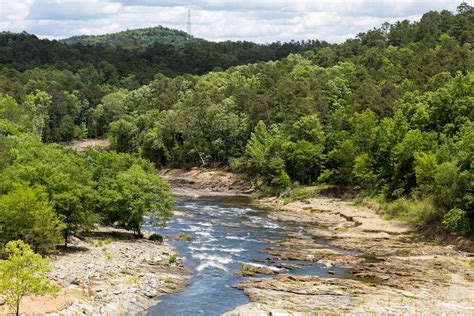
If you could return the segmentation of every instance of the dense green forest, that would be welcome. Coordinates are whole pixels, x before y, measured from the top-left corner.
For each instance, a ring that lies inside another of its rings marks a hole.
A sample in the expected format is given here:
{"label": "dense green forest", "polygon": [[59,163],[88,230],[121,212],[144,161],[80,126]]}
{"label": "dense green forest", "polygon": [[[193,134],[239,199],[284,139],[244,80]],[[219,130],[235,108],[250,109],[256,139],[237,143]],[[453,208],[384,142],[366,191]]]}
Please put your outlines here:
{"label": "dense green forest", "polygon": [[75,44],[79,43],[85,45],[91,45],[104,44],[125,47],[147,46],[156,43],[163,43],[167,44],[178,43],[182,43],[188,41],[204,41],[203,39],[195,38],[183,31],[168,28],[161,26],[156,27],[130,30],[114,33],[102,35],[86,35],[74,36],[60,41],[69,44]]}
{"label": "dense green forest", "polygon": [[[98,223],[119,223],[139,233],[139,224],[144,214],[151,210],[164,220],[172,203],[167,185],[154,177],[154,166],[227,165],[250,178],[260,190],[282,194],[299,185],[324,185],[355,192],[375,199],[382,204],[387,215],[405,218],[418,223],[439,225],[448,231],[468,235],[473,233],[474,75],[474,8],[461,3],[456,14],[447,11],[426,13],[419,22],[402,21],[363,33],[337,46],[316,42],[276,44],[185,42],[181,44],[158,44],[134,49],[103,46],[68,45],[55,41],[39,40],[33,35],[2,33],[0,43],[0,175],[1,241],[24,239],[39,249],[45,249],[81,229],[87,229]],[[86,137],[109,137],[113,151],[108,153],[93,150],[77,153],[51,143]]]}
{"label": "dense green forest", "polygon": [[17,110],[12,99],[3,97],[1,101],[2,117],[0,121],[0,196],[0,239],[2,243],[20,239],[31,245],[35,251],[46,252],[54,250],[57,244],[63,243],[67,245],[69,237],[77,232],[91,230],[98,224],[113,224],[133,230],[137,235],[141,235],[140,225],[145,215],[152,216],[163,222],[171,216],[171,209],[174,202],[167,183],[156,177],[155,168],[150,162],[131,155],[92,149],[80,153],[58,144],[45,144],[40,142],[37,131],[31,132],[29,125],[18,125],[11,121],[11,116],[5,117],[5,109]]}
{"label": "dense green forest", "polygon": [[[249,42],[212,42],[201,40],[194,40],[182,42],[170,43],[155,42],[147,46],[98,45],[66,44],[57,40],[38,39],[34,34],[2,32],[0,36],[0,67],[14,69],[22,72],[35,68],[50,70],[70,71],[80,76],[88,82],[92,81],[96,85],[108,85],[119,86],[129,89],[135,88],[152,80],[157,73],[172,76],[183,74],[202,74],[219,69],[226,69],[232,66],[263,61],[280,59],[287,56],[291,53],[300,53],[317,47],[328,46],[325,42],[313,41],[261,44]],[[126,31],[123,35],[133,33],[133,31]]]}

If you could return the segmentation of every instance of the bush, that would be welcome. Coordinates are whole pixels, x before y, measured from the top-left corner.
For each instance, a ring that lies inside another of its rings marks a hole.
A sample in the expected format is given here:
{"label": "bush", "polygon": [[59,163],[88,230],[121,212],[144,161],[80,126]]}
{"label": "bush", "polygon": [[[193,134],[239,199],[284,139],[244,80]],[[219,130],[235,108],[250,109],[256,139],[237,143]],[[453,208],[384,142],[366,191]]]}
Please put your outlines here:
{"label": "bush", "polygon": [[452,208],[449,212],[445,214],[441,223],[443,228],[448,231],[454,233],[463,234],[467,234],[469,231],[469,222],[464,211],[458,208]]}
{"label": "bush", "polygon": [[181,241],[191,241],[193,240],[193,236],[189,234],[183,233],[182,232],[175,236],[175,239]]}
{"label": "bush", "polygon": [[327,189],[331,186],[323,184],[322,184],[316,186],[298,187],[291,190],[283,199],[284,203],[287,204],[295,201],[308,199],[311,198],[316,197],[321,191],[322,190]]}
{"label": "bush", "polygon": [[168,258],[168,263],[171,264],[176,263],[178,262],[178,258],[177,256],[173,254],[174,255],[170,255]]}
{"label": "bush", "polygon": [[147,238],[151,241],[153,241],[161,243],[163,242],[163,236],[161,234],[157,234],[155,233],[151,235]]}
{"label": "bush", "polygon": [[433,204],[431,200],[427,199],[422,199],[418,200],[403,197],[391,202],[381,202],[382,210],[383,214],[390,218],[397,218],[420,224],[427,224],[438,223],[442,217],[440,212]]}

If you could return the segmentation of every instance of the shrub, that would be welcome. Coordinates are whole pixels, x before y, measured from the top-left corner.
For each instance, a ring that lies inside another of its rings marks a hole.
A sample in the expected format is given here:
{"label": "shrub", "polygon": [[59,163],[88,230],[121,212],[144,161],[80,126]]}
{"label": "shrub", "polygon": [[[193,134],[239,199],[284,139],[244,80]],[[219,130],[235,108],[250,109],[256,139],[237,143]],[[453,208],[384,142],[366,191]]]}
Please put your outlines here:
{"label": "shrub", "polygon": [[182,232],[180,233],[176,236],[175,237],[176,240],[185,241],[189,241],[193,240],[193,236],[189,234],[183,233]]}
{"label": "shrub", "polygon": [[161,234],[157,234],[155,233],[151,235],[147,238],[151,241],[153,241],[161,243],[163,242],[163,236]]}
{"label": "shrub", "polygon": [[449,212],[445,214],[441,223],[443,228],[448,231],[454,233],[463,234],[467,234],[469,231],[469,222],[466,216],[464,211],[458,208],[452,208]]}
{"label": "shrub", "polygon": [[410,221],[415,223],[422,224],[427,224],[438,223],[442,216],[439,210],[435,207],[430,199],[411,199],[403,197],[390,202],[382,202],[382,213],[390,218],[397,218]]}
{"label": "shrub", "polygon": [[178,261],[178,257],[177,256],[173,254],[174,255],[170,255],[168,258],[168,263],[171,264],[176,263]]}
{"label": "shrub", "polygon": [[284,203],[287,204],[295,201],[307,199],[315,197],[323,190],[327,189],[331,187],[330,185],[323,184],[315,186],[299,187],[298,187],[291,190],[283,199]]}

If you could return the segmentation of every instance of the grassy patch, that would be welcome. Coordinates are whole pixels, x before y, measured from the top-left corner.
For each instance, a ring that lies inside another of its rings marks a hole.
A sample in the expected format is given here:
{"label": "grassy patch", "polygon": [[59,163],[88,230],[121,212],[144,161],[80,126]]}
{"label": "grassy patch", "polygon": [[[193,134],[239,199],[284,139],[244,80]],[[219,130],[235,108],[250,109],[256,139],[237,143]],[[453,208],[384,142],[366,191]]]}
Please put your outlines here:
{"label": "grassy patch", "polygon": [[108,237],[103,240],[104,245],[107,245],[117,240],[117,239],[112,237]]}
{"label": "grassy patch", "polygon": [[137,276],[129,276],[126,281],[126,283],[132,284],[136,284],[140,282],[140,278]]}
{"label": "grassy patch", "polygon": [[257,267],[244,263],[242,263],[241,268],[241,272],[242,276],[251,276],[257,273]]}
{"label": "grassy patch", "polygon": [[438,210],[433,205],[432,201],[429,199],[414,199],[403,197],[389,202],[381,197],[378,197],[373,200],[380,205],[380,212],[385,218],[390,219],[395,218],[419,224],[428,224],[438,222],[442,216]]}
{"label": "grassy patch", "polygon": [[328,189],[332,186],[326,184],[322,184],[320,185],[312,186],[298,187],[291,190],[283,199],[284,203],[287,204],[296,201],[315,197],[323,190]]}
{"label": "grassy patch", "polygon": [[183,233],[182,232],[175,236],[176,241],[177,240],[184,241],[191,241],[193,240],[193,236],[189,234]]}
{"label": "grassy patch", "polygon": [[176,281],[172,278],[168,278],[170,277],[164,279],[164,281],[165,283],[170,284],[174,284],[175,282]]}
{"label": "grassy patch", "polygon": [[176,263],[178,262],[178,258],[177,256],[173,254],[174,255],[170,255],[167,259],[168,263],[171,264]]}
{"label": "grassy patch", "polygon": [[113,259],[113,255],[105,248],[103,248],[103,253],[107,260],[108,261],[112,261]]}
{"label": "grassy patch", "polygon": [[472,268],[474,268],[474,259],[470,259],[468,262],[468,265]]}

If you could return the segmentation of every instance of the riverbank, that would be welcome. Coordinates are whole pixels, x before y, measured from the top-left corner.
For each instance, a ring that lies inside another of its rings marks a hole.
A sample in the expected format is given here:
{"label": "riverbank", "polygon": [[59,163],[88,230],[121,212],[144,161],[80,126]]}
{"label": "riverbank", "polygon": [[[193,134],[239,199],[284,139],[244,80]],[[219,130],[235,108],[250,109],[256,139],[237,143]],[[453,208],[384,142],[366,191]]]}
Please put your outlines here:
{"label": "riverbank", "polygon": [[227,196],[248,195],[252,192],[252,188],[246,181],[236,174],[231,172],[220,169],[192,168],[188,170],[182,169],[160,169],[158,175],[163,179],[171,183],[172,187],[172,191],[174,195],[191,197],[210,196]]}
{"label": "riverbank", "polygon": [[[61,251],[52,257],[53,268],[49,277],[60,285],[61,290],[57,298],[45,297],[24,298],[20,310],[27,315],[77,315],[81,314],[94,315],[115,315],[127,313],[139,313],[158,303],[155,297],[180,291],[186,286],[190,272],[177,261],[169,260],[177,253],[167,242],[159,243],[143,239],[135,239],[131,233],[125,230],[110,228],[102,228],[85,236],[82,240],[74,239],[69,248]],[[0,314],[6,313],[6,309],[0,309]]]}
{"label": "riverbank", "polygon": [[301,226],[300,233],[290,233],[286,239],[278,243],[268,251],[267,264],[271,265],[274,260],[280,259],[312,261],[327,267],[328,273],[336,275],[337,269],[346,268],[348,275],[344,278],[286,274],[263,278],[248,278],[236,286],[250,297],[251,303],[239,307],[225,315],[253,315],[313,313],[440,314],[474,314],[474,269],[470,263],[474,254],[458,250],[455,246],[426,241],[414,232],[411,227],[399,222],[384,220],[371,209],[338,199],[322,197],[284,204],[279,198],[262,199],[259,203],[268,210],[269,217],[282,222],[293,223]]}
{"label": "riverbank", "polygon": [[[319,196],[285,204],[281,198],[266,198],[257,200],[255,204],[267,210],[268,218],[298,228],[288,232],[284,240],[276,242],[266,252],[268,257],[262,262],[270,267],[280,260],[289,260],[300,264],[306,262],[324,267],[328,271],[324,277],[289,273],[275,275],[267,277],[247,278],[236,286],[248,296],[251,302],[237,308],[225,315],[248,315],[336,313],[457,314],[474,314],[474,269],[471,265],[474,256],[472,252],[460,250],[456,245],[427,240],[406,223],[383,219],[374,209],[348,201],[329,197]],[[241,179],[231,173],[218,170],[211,171],[195,169],[190,171],[164,171],[165,176],[175,187],[175,192],[183,192],[188,196],[223,195],[248,193]],[[471,248],[472,241],[462,240],[463,248]]]}

